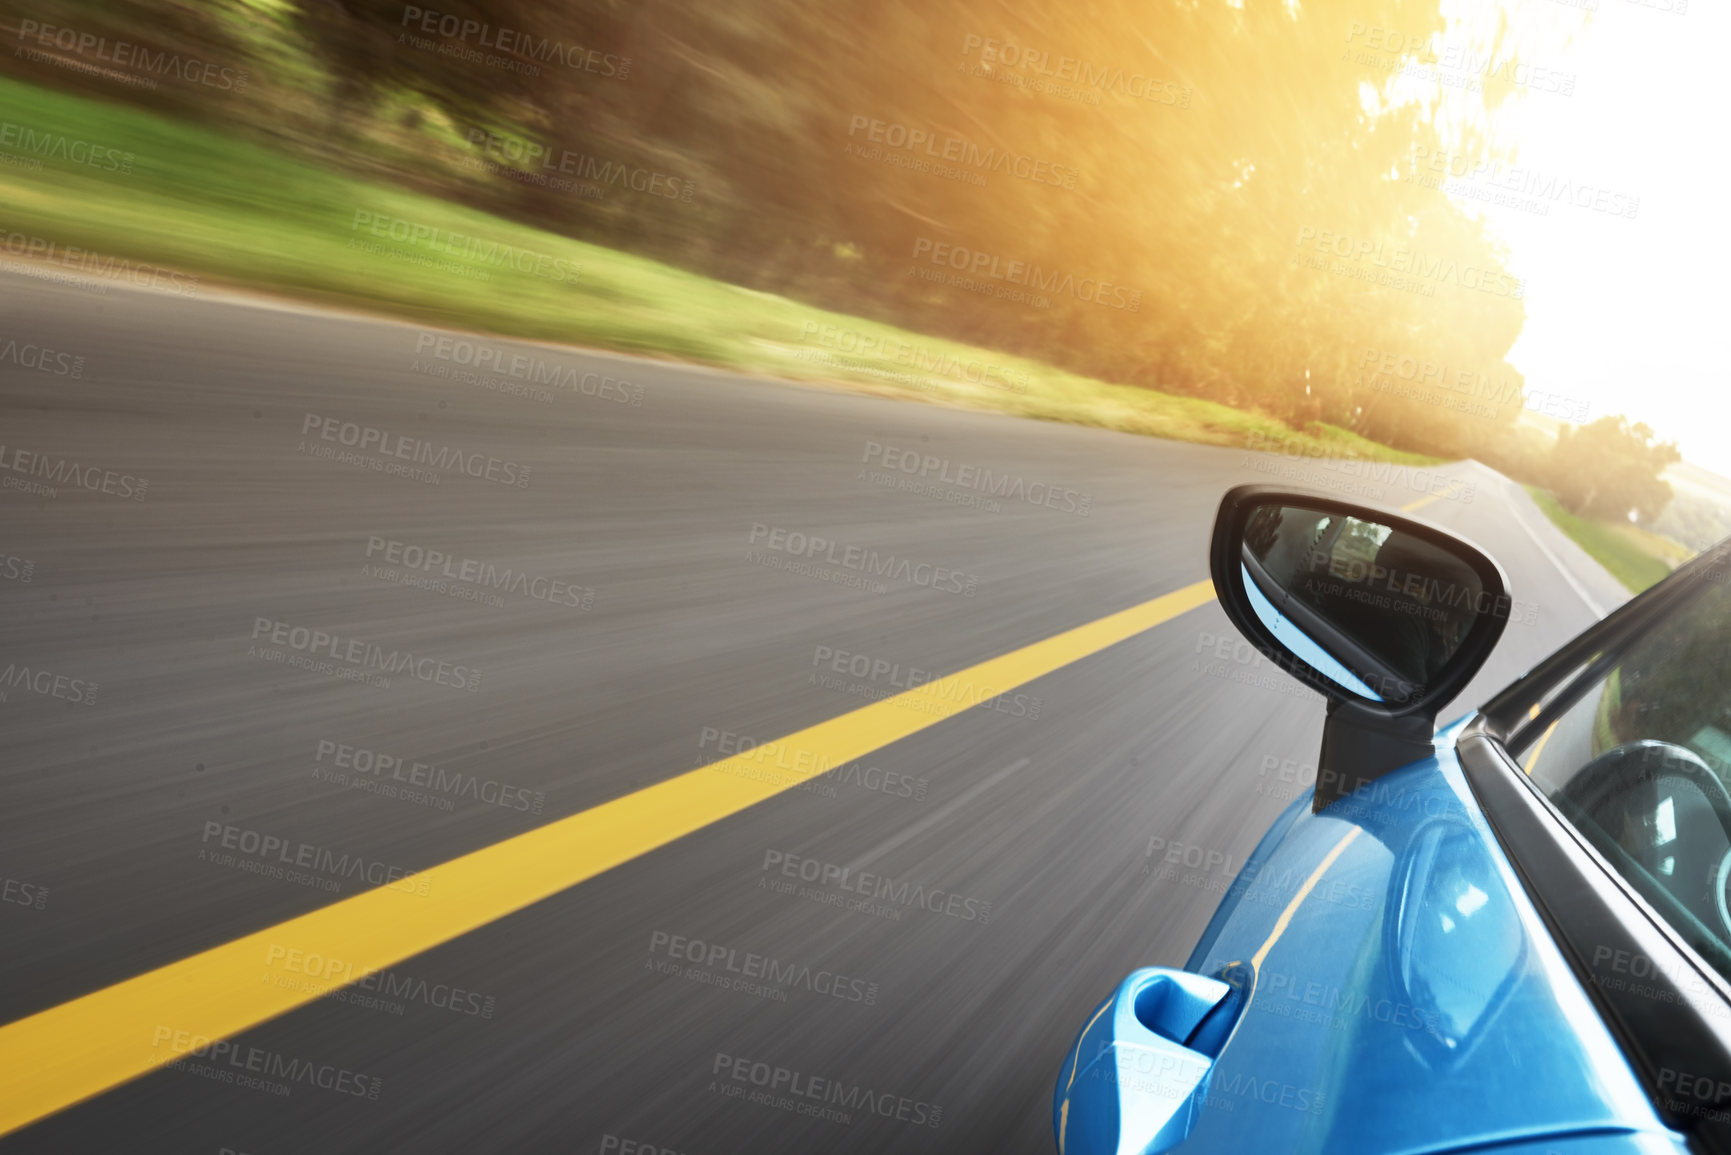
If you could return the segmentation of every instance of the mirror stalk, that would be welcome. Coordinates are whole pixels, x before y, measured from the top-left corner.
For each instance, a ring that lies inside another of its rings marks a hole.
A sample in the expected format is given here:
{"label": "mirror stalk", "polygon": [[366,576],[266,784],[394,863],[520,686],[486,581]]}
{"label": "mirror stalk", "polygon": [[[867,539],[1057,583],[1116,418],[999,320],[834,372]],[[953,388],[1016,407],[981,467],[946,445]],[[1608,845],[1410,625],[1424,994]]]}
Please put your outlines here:
{"label": "mirror stalk", "polygon": [[1392,770],[1433,755],[1435,715],[1421,712],[1390,716],[1385,712],[1348,700],[1336,699],[1329,701],[1311,811],[1318,814],[1334,802]]}

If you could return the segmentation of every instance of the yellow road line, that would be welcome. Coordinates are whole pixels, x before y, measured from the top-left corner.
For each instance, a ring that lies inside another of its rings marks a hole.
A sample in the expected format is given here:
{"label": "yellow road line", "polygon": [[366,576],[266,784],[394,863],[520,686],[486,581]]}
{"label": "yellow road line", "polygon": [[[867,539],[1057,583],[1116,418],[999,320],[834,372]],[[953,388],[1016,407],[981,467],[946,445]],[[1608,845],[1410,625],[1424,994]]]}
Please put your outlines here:
{"label": "yellow road line", "polygon": [[1403,512],[1414,512],[1443,496],[1452,497],[1460,483],[1459,479],[1451,479],[1447,488],[1440,493],[1434,493],[1418,499],[1400,507]]}
{"label": "yellow road line", "polygon": [[1067,1119],[1071,1092],[1082,1064],[1080,1047],[1088,1032],[1103,1014],[1113,1005],[1114,999],[1109,997],[1097,1010],[1078,1036],[1076,1060],[1072,1065],[1071,1075],[1065,1089],[1065,1096],[1061,1104],[1058,1138],[1059,1155],[1067,1155],[1066,1150]]}
{"label": "yellow road line", "polygon": [[1546,729],[1537,742],[1528,756],[1526,763],[1522,768],[1530,777],[1533,769],[1536,764],[1547,743],[1562,720],[1558,718]]}
{"label": "yellow road line", "polygon": [[1286,930],[1299,907],[1332,865],[1361,832],[1363,827],[1354,826],[1330,851],[1297,892],[1279,917],[1268,938],[1252,958],[1252,968],[1259,972],[1265,958],[1275,943]]}
{"label": "yellow road line", "polygon": [[[181,1058],[193,1040],[220,1040],[271,1020],[334,990],[515,912],[811,779],[813,774],[853,761],[995,696],[1095,653],[1213,600],[1212,582],[1203,581],[758,747],[467,854],[396,884],[369,891],[0,1027],[0,1136]],[[320,969],[341,977],[321,987],[277,966],[290,950],[321,957]]]}

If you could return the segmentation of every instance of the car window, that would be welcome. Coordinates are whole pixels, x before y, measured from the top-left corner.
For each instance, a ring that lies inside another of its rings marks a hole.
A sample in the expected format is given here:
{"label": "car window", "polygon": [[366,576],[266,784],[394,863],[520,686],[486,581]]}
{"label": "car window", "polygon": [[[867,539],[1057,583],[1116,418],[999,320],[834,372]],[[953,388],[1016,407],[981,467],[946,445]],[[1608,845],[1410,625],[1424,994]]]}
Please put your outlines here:
{"label": "car window", "polygon": [[1559,810],[1682,937],[1728,978],[1731,972],[1731,795],[1726,784],[1731,781],[1731,588],[1705,582],[1699,593],[1626,649],[1603,677],[1543,731],[1519,758],[1521,766]]}

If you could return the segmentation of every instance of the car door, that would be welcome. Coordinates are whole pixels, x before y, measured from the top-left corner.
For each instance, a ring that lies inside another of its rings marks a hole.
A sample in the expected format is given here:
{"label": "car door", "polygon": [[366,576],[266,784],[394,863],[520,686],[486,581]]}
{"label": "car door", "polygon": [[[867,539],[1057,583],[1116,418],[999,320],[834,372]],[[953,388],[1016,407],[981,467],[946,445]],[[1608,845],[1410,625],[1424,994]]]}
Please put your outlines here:
{"label": "car door", "polygon": [[[1496,697],[1480,714],[1437,732],[1427,754],[1393,770],[1344,775],[1327,767],[1368,764],[1325,755],[1316,799],[1299,798],[1266,833],[1181,971],[1148,968],[1133,975],[1090,1018],[1059,1075],[1053,1123],[1060,1152],[1432,1152],[1512,1149],[1561,1152],[1724,1151],[1731,1106],[1726,1024],[1731,1021],[1731,910],[1731,800],[1721,782],[1731,775],[1731,592],[1727,544],[1624,607]],[[1234,620],[1267,653],[1268,641],[1241,612]],[[1188,975],[1219,980],[1177,996]]]}
{"label": "car door", "polygon": [[1615,1037],[1599,1014],[1486,820],[1452,748],[1467,726],[1461,722],[1439,734],[1436,754],[1382,777],[1313,814],[1301,800],[1268,833],[1184,965],[1205,976],[1245,965],[1252,988],[1235,1030],[1219,1051],[1202,1107],[1179,1150],[1408,1153],[1487,1149],[1542,1140],[1553,1151],[1563,1139],[1594,1140],[1588,1151],[1679,1150]]}
{"label": "car door", "polygon": [[1487,704],[1459,740],[1458,758],[1475,796],[1569,966],[1618,1042],[1659,1115],[1699,1152],[1731,1152],[1731,793],[1731,541],[1702,556],[1614,614]]}

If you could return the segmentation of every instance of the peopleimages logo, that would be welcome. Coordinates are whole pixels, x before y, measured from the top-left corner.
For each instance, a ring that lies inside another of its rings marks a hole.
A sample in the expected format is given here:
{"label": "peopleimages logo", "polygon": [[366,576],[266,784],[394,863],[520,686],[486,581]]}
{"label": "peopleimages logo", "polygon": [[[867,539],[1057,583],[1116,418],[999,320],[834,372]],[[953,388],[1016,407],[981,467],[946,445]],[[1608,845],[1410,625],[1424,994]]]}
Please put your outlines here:
{"label": "peopleimages logo", "polygon": [[[834,798],[834,783],[848,784],[869,792],[925,801],[929,780],[873,765],[864,765],[857,760],[842,765],[829,757],[810,750],[789,747],[782,741],[767,741],[706,725],[700,735],[698,765],[743,777],[782,783],[787,775],[803,780],[795,788]],[[725,758],[719,762],[705,761],[712,744]]]}
{"label": "peopleimages logo", "polygon": [[[237,1043],[158,1024],[152,1039],[152,1048],[168,1047],[168,1056],[152,1054],[152,1065],[175,1064],[185,1057],[224,1063],[236,1070],[290,1083],[302,1083],[339,1093],[376,1101],[382,1086],[382,1080],[330,1064],[316,1064],[257,1047],[242,1047]],[[222,1081],[233,1081],[234,1071],[224,1071],[230,1078]]]}
{"label": "peopleimages logo", "polygon": [[304,977],[304,984],[277,978],[276,985],[315,993],[338,994],[351,987],[370,992],[376,991],[390,998],[419,1003],[461,1015],[492,1019],[496,1005],[496,997],[442,983],[429,983],[424,979],[400,975],[394,970],[362,966],[327,955],[273,943],[266,950],[265,967]]}
{"label": "peopleimages logo", "polygon": [[1040,696],[1018,693],[979,683],[961,673],[945,677],[931,671],[825,645],[817,645],[811,664],[814,668],[862,680],[851,684],[816,672],[808,676],[808,683],[855,693],[880,700],[893,697],[922,686],[933,685],[932,691],[903,703],[910,709],[943,714],[951,701],[1017,717],[1038,718],[1044,701]]}
{"label": "peopleimages logo", "polygon": [[1720,1076],[1681,1070],[1665,1066],[1660,1069],[1657,1087],[1670,1106],[1686,1113],[1717,1122],[1731,1121],[1731,1113],[1719,1105],[1731,1102],[1731,1082]]}
{"label": "peopleimages logo", "polygon": [[1139,312],[1142,291],[1090,277],[1077,278],[1074,274],[1048,270],[1020,259],[1005,259],[995,254],[920,237],[914,242],[913,260],[952,269],[967,276],[1027,287],[1038,292],[1069,296],[1081,302],[1133,313]]}
{"label": "peopleimages logo", "polygon": [[[1469,399],[1486,401],[1490,407],[1519,403],[1523,408],[1584,425],[1589,418],[1589,404],[1578,399],[1546,391],[1527,389],[1519,378],[1491,375],[1475,369],[1453,368],[1444,363],[1366,346],[1360,358],[1360,383],[1368,378],[1371,388],[1458,410],[1468,408],[1464,401],[1458,404],[1446,394],[1457,393]],[[1476,415],[1494,417],[1494,408],[1472,407]]]}
{"label": "peopleimages logo", "polygon": [[623,81],[629,77],[631,58],[599,52],[551,38],[538,38],[533,34],[416,6],[404,6],[401,27],[459,42],[473,41],[481,47],[494,49],[514,57],[524,57],[543,63],[557,63],[574,70],[597,74],[605,78]]}
{"label": "peopleimages logo", "polygon": [[1089,516],[1093,497],[1087,493],[1042,482],[1026,482],[1023,478],[1007,473],[994,473],[990,468],[967,464],[960,464],[916,450],[887,445],[867,440],[861,461],[929,481],[946,483],[1001,498]]}
{"label": "peopleimages logo", "polygon": [[0,672],[0,702],[5,702],[8,689],[18,689],[87,706],[95,704],[98,683],[12,662]]}
{"label": "peopleimages logo", "polygon": [[0,877],[0,902],[9,903],[32,908],[40,911],[45,909],[49,891],[47,887],[8,877]]}
{"label": "peopleimages logo", "polygon": [[1302,562],[1312,574],[1325,573],[1348,584],[1353,589],[1329,588],[1331,593],[1386,608],[1393,604],[1383,593],[1402,595],[1409,599],[1419,599],[1419,606],[1408,602],[1394,606],[1401,612],[1425,617],[1440,623],[1449,619],[1441,610],[1446,607],[1498,618],[1516,617],[1516,601],[1506,594],[1493,597],[1481,587],[1443,581],[1426,573],[1378,564],[1370,561],[1335,556],[1324,551],[1306,550]]}
{"label": "peopleimages logo", "polygon": [[1511,166],[1484,156],[1470,156],[1460,152],[1417,145],[1412,153],[1415,173],[1406,180],[1449,191],[1459,191],[1454,182],[1481,184],[1512,194],[1533,198],[1542,211],[1551,204],[1562,203],[1616,217],[1635,219],[1641,206],[1639,197],[1524,166]]}
{"label": "peopleimages logo", "polygon": [[[819,1115],[818,1103],[935,1128],[940,1125],[943,1110],[941,1106],[886,1092],[877,1093],[859,1085],[847,1085],[834,1079],[805,1075],[790,1069],[718,1052],[712,1067],[712,1074],[764,1089],[771,1097],[780,1098],[783,1092],[789,1098],[767,1104],[796,1110],[801,1114]],[[832,1121],[849,1122],[851,1117],[843,1115]],[[826,1118],[837,1112],[823,1111]]]}
{"label": "peopleimages logo", "polygon": [[388,778],[393,781],[426,788],[434,792],[473,799],[488,805],[537,814],[543,810],[546,794],[457,771],[447,771],[438,766],[322,738],[316,745],[315,763],[323,764],[328,756],[334,767],[378,780]]}
{"label": "peopleimages logo", "polygon": [[697,189],[696,182],[653,170],[587,154],[503,136],[479,128],[469,130],[468,140],[495,162],[537,169],[544,174],[557,174],[603,186],[614,185],[661,198],[691,203]]}
{"label": "peopleimages logo", "polygon": [[897,906],[923,908],[930,912],[984,925],[990,921],[992,903],[945,890],[891,877],[768,848],[760,868],[765,874],[774,871],[784,877],[865,896],[868,901],[883,901]]}
{"label": "peopleimages logo", "polygon": [[[12,446],[9,457],[7,445],[0,443],[0,473],[15,473],[34,478],[42,478],[57,485],[67,485],[135,501],[143,501],[148,491],[148,480],[125,474],[93,465],[87,466],[62,458],[56,459],[40,453]],[[18,488],[53,496],[58,490],[8,477],[3,482],[5,488]]]}
{"label": "peopleimages logo", "polygon": [[591,607],[595,590],[562,580],[530,575],[524,571],[449,554],[398,540],[369,535],[365,556],[376,561],[381,558],[389,564],[427,576],[476,587],[520,595],[562,607],[585,610]]}
{"label": "peopleimages logo", "polygon": [[28,154],[90,167],[102,171],[126,175],[130,174],[135,157],[133,153],[51,132],[44,131],[0,119],[0,147],[19,149]]}
{"label": "peopleimages logo", "polygon": [[[820,536],[754,523],[748,537],[749,544],[792,557],[826,563],[854,573],[892,580],[969,597],[974,596],[979,581],[978,576],[923,562],[915,562],[893,553],[885,554],[862,546],[842,544]],[[876,590],[883,592],[880,582]]]}
{"label": "peopleimages logo", "polygon": [[1302,442],[1287,436],[1254,432],[1247,436],[1244,448],[1255,453],[1277,454],[1288,458],[1307,460],[1316,468],[1363,479],[1367,482],[1418,492],[1471,504],[1476,495],[1476,481],[1451,477],[1436,471],[1403,466],[1387,461],[1335,457],[1321,444]]}
{"label": "peopleimages logo", "polygon": [[[363,881],[371,886],[421,896],[430,894],[432,875],[345,852],[339,855],[328,848],[302,842],[291,842],[285,837],[215,821],[206,821],[200,843],[208,847],[212,839],[217,839],[217,848],[239,852],[254,862],[255,866],[243,867],[252,873],[282,874],[281,867],[300,868],[333,877]],[[199,859],[220,866],[236,865],[232,855],[224,856],[213,848],[200,850]],[[341,883],[317,886],[330,891],[341,890]],[[306,884],[302,878],[291,879]]]}
{"label": "peopleimages logo", "polygon": [[[485,374],[497,374],[535,386],[545,386],[636,407],[643,405],[644,386],[590,370],[579,374],[575,368],[524,353],[454,335],[421,331],[416,338],[415,351],[417,359],[410,368],[428,375],[498,389],[495,380]],[[551,393],[514,386],[501,391],[553,401]],[[422,363],[418,358],[424,354],[447,364],[434,366]]]}
{"label": "peopleimages logo", "polygon": [[393,434],[378,428],[309,412],[303,417],[302,434],[314,433],[319,440],[404,461],[430,466],[435,470],[453,470],[465,475],[519,488],[528,488],[531,467],[413,437]]}
{"label": "peopleimages logo", "polygon": [[[245,92],[249,76],[248,71],[173,53],[165,49],[153,52],[149,47],[124,41],[110,41],[107,36],[23,18],[18,24],[17,41],[34,40],[37,45],[128,68],[157,77],[170,76],[181,81],[238,93]],[[14,53],[38,60],[43,54],[20,48]],[[57,63],[51,56],[47,62]]]}
{"label": "peopleimages logo", "polygon": [[[1260,969],[1257,976],[1256,1006],[1261,1012],[1338,1029],[1349,1027],[1348,1020],[1360,1017],[1380,1023],[1443,1038],[1444,1022],[1440,1011],[1418,1007],[1404,1001],[1376,999],[1363,991],[1347,989],[1300,975]],[[1355,909],[1374,910],[1381,904],[1381,895],[1365,889],[1362,899],[1342,903]]]}
{"label": "peopleimages logo", "polygon": [[1364,48],[1394,54],[1389,58],[1361,57],[1358,62],[1377,64],[1385,68],[1400,67],[1403,74],[1421,79],[1435,79],[1446,86],[1481,91],[1484,80],[1499,80],[1520,87],[1567,96],[1573,94],[1577,75],[1531,64],[1514,55],[1499,55],[1496,48],[1478,46],[1464,40],[1446,41],[1437,32],[1390,29],[1353,20],[1349,25],[1346,42],[1354,47],[1361,36]]}
{"label": "peopleimages logo", "polygon": [[85,358],[32,343],[20,343],[15,339],[7,339],[0,347],[0,363],[10,363],[21,368],[52,375],[82,378]]}
{"label": "peopleimages logo", "polygon": [[1310,245],[1322,257],[1337,257],[1359,264],[1367,264],[1421,282],[1452,283],[1463,288],[1517,300],[1524,298],[1524,285],[1520,279],[1498,269],[1482,269],[1471,264],[1463,265],[1449,258],[1434,256],[1377,241],[1306,225],[1300,227],[1294,246],[1301,250]]}
{"label": "peopleimages logo", "polygon": [[[199,278],[146,262],[137,262],[62,243],[38,235],[22,233],[0,224],[0,254],[56,265],[83,276],[155,289],[173,295],[196,296]],[[71,284],[84,283],[56,276],[48,278]],[[29,271],[29,266],[12,271]]]}
{"label": "peopleimages logo", "polygon": [[1026,370],[981,362],[976,359],[962,360],[952,352],[931,350],[901,341],[892,335],[862,333],[856,330],[807,321],[802,323],[801,342],[817,343],[846,354],[890,360],[907,367],[917,373],[939,374],[970,383],[984,385],[1024,394],[1031,376]]}
{"label": "peopleimages logo", "polygon": [[1189,107],[1193,89],[1135,72],[1127,73],[1123,68],[1096,63],[1081,58],[1059,55],[1055,61],[1048,50],[1034,48],[969,32],[964,39],[962,55],[969,56],[978,48],[981,63],[988,66],[996,65],[1064,83],[1072,83],[1088,88],[1119,93],[1133,99],[1185,108]]}
{"label": "peopleimages logo", "polygon": [[735,947],[656,930],[652,932],[649,950],[651,956],[661,954],[671,959],[692,963],[707,969],[718,968],[743,980],[759,979],[778,988],[802,988],[810,992],[835,998],[842,1001],[874,1005],[878,994],[878,984],[802,964],[784,963],[771,956],[741,951]]}
{"label": "peopleimages logo", "polygon": [[[575,282],[581,273],[581,265],[577,262],[550,254],[362,209],[356,209],[350,231],[411,246],[425,246],[431,253],[454,256],[495,268],[506,268],[558,282]],[[351,248],[358,243],[351,239]]]}
{"label": "peopleimages logo", "polygon": [[[388,651],[380,645],[266,617],[255,617],[251,639],[266,639],[270,645],[285,646],[296,653],[327,658],[333,663],[340,663],[361,672],[378,672],[382,674],[407,674],[419,681],[474,692],[480,688],[483,673],[475,667],[458,665],[393,648]],[[255,656],[254,647],[249,647],[249,656]]]}
{"label": "peopleimages logo", "polygon": [[624,1139],[617,1135],[609,1133],[602,1136],[599,1149],[600,1155],[682,1155],[677,1150],[661,1146],[655,1143],[638,1140]]}
{"label": "peopleimages logo", "polygon": [[1702,1000],[1697,1005],[1713,1005],[1712,1017],[1723,1021],[1728,1018],[1717,995],[1698,972],[1686,964],[1655,959],[1641,953],[1599,945],[1593,951],[1594,984],[1616,990],[1628,990],[1656,1000],[1682,1005],[1694,1000]]}
{"label": "peopleimages logo", "polygon": [[988,172],[1000,172],[1033,182],[1066,189],[1074,189],[1080,173],[1078,169],[995,146],[984,150],[966,138],[856,114],[851,117],[848,132],[850,138],[863,137],[865,141],[913,153],[920,152],[931,158],[965,165]]}

